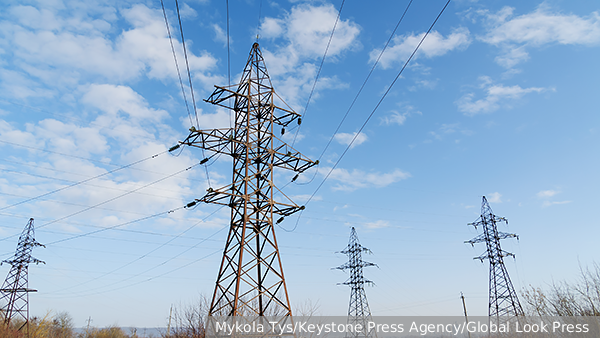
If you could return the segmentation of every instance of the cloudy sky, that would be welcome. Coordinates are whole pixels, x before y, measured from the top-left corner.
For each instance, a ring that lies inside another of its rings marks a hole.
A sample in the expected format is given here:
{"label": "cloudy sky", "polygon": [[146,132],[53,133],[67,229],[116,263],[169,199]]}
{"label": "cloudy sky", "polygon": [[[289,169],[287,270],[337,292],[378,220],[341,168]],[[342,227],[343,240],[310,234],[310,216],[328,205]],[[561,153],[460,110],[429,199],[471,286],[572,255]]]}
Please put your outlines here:
{"label": "cloudy sky", "polygon": [[[288,217],[276,230],[291,300],[295,308],[312,307],[324,315],[346,315],[349,295],[344,272],[330,269],[346,262],[341,252],[354,225],[363,244],[374,252],[366,258],[379,266],[364,272],[377,285],[366,290],[373,315],[462,315],[460,292],[464,292],[470,314],[486,315],[488,266],[472,259],[486,248],[463,244],[480,233],[466,225],[478,217],[482,195],[487,196],[495,213],[510,220],[500,231],[519,233],[520,240],[504,240],[504,248],[517,256],[505,262],[517,290],[531,285],[544,288],[554,281],[574,280],[580,268],[597,261],[600,123],[598,85],[600,46],[600,7],[596,1],[452,1],[403,73],[395,78],[446,2],[415,0],[392,36],[409,1],[378,1],[376,6],[359,1],[345,2],[320,73],[319,69],[342,1],[229,1],[229,64],[228,58],[226,1],[190,0],[179,4],[200,128],[229,127],[229,113],[203,102],[217,85],[237,82],[251,47],[258,38],[275,89],[303,118],[302,127],[285,135],[304,154],[322,164],[289,185],[291,174],[277,171],[276,183],[300,205],[314,195],[301,217]],[[184,83],[185,103],[160,1],[43,1],[8,1],[0,13],[0,229],[0,250],[3,260],[12,256],[20,233],[30,217],[35,218],[37,240],[47,247],[34,249],[34,256],[47,263],[30,268],[30,287],[40,290],[31,296],[31,313],[37,316],[68,311],[80,327],[91,317],[92,325],[165,326],[171,305],[182,308],[212,293],[227,231],[229,212],[207,204],[184,210],[186,203],[202,196],[207,188],[229,184],[232,160],[222,156],[201,167],[202,151],[192,148],[168,154],[169,147],[186,137],[194,117],[175,2],[164,0],[173,46]],[[0,267],[3,278],[10,267]]]}

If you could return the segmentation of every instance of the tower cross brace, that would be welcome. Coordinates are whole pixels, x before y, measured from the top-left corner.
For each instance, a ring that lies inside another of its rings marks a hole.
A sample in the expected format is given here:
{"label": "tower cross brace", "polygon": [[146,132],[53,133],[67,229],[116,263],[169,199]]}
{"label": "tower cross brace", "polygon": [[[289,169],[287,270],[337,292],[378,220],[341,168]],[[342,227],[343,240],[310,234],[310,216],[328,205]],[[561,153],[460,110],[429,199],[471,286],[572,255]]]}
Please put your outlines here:
{"label": "tower cross brace", "polygon": [[505,266],[503,258],[509,256],[516,257],[513,253],[502,250],[500,243],[500,239],[513,238],[518,238],[517,234],[505,233],[497,231],[497,222],[504,222],[508,225],[508,220],[504,217],[499,217],[493,214],[492,210],[485,196],[482,200],[481,214],[478,220],[467,225],[472,225],[477,229],[478,225],[482,227],[483,233],[476,237],[470,240],[464,242],[472,245],[482,242],[486,243],[486,252],[479,256],[474,258],[482,261],[486,259],[490,261],[489,284],[489,308],[488,313],[490,317],[506,317],[523,316],[524,313]]}
{"label": "tower cross brace", "polygon": [[18,244],[13,258],[1,262],[12,265],[0,291],[0,302],[2,305],[2,312],[4,325],[9,326],[13,320],[22,320],[19,330],[28,325],[29,313],[29,293],[38,291],[28,287],[28,268],[30,263],[40,264],[44,262],[31,256],[32,249],[37,246],[44,246],[35,240],[34,224],[34,219],[30,218],[19,238]]}
{"label": "tower cross brace", "polygon": [[[296,204],[275,186],[273,179],[273,169],[277,167],[297,172],[292,181],[301,173],[319,163],[307,158],[275,136],[275,125],[281,127],[281,135],[289,124],[295,121],[301,123],[300,115],[295,112],[280,99],[273,89],[258,43],[254,43],[239,84],[224,87],[218,86],[205,101],[234,111],[235,121],[233,128],[206,130],[197,130],[192,126],[189,136],[179,144],[197,147],[217,153],[229,155],[233,160],[233,175],[231,184],[217,189],[209,188],[205,196],[194,201],[223,205],[231,208],[231,218],[229,231],[208,315],[244,316],[261,316],[268,315],[291,316],[291,309],[274,228],[274,217],[279,217],[276,222],[280,223],[283,218],[305,208]],[[281,195],[284,202],[274,201],[275,194]],[[276,99],[284,104],[276,106]]]}
{"label": "tower cross brace", "polygon": [[[371,253],[371,251],[360,244],[355,228],[352,227],[348,245],[341,253],[348,255],[348,262],[336,268],[343,271],[350,270],[350,277],[342,284],[350,286],[351,290],[348,313],[348,323],[355,327],[359,323],[363,328],[367,327],[369,321],[371,321],[371,314],[364,288],[364,284],[373,284],[373,282],[364,278],[363,268],[377,265],[373,263],[362,260],[362,252]],[[361,332],[356,331],[347,333],[352,337],[364,337],[366,338],[375,337],[374,330],[365,330]]]}

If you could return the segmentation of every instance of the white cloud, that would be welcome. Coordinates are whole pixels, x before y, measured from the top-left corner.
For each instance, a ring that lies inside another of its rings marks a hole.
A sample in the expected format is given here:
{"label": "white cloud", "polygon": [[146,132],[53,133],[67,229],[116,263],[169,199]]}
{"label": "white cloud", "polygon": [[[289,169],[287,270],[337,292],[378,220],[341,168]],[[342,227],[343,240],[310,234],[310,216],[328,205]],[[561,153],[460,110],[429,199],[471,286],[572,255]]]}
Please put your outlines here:
{"label": "white cloud", "polygon": [[113,116],[117,116],[119,112],[125,113],[130,117],[136,119],[144,119],[158,121],[169,115],[166,111],[149,108],[145,99],[129,87],[125,86],[118,86],[107,84],[97,85],[99,84],[92,84],[82,98],[82,102],[91,105],[100,109],[106,113]]}
{"label": "white cloud", "polygon": [[[77,10],[39,9],[28,6],[16,6],[8,8],[15,19],[11,22],[4,22],[3,28],[5,38],[1,43],[11,47],[9,51],[22,61],[18,65],[20,73],[52,87],[63,86],[72,88],[82,77],[96,76],[102,80],[111,80],[124,81],[136,79],[143,75],[151,78],[176,80],[177,75],[169,42],[161,12],[143,5],[138,4],[117,12],[110,6],[84,7]],[[187,50],[191,73],[197,78],[205,78],[211,75],[209,71],[215,67],[217,60],[205,51],[197,55]],[[129,26],[115,37],[109,28],[119,20],[123,20]],[[183,60],[182,45],[174,39],[175,48],[179,60]],[[3,78],[2,83],[5,87],[8,83]]]}
{"label": "white cloud", "polygon": [[[227,110],[223,108],[217,108],[217,112],[212,114],[202,113],[201,109],[198,110],[199,114],[199,119],[200,129],[205,129],[230,128],[233,122],[234,118],[231,110]],[[185,119],[186,126],[189,127],[188,123],[188,119]]]}
{"label": "white cloud", "polygon": [[[263,55],[276,91],[293,107],[298,110],[301,106],[300,102],[305,99],[312,88],[318,69],[317,64],[325,52],[338,12],[332,4],[324,5],[300,4],[294,6],[291,11],[281,18],[266,18],[262,21],[260,29],[262,38],[282,41],[276,49],[262,49]],[[357,39],[360,29],[354,22],[341,18],[337,24],[335,32],[327,53],[326,62],[335,62],[344,52],[354,49],[359,45]],[[347,86],[335,77],[320,76],[313,100],[319,98],[319,90],[341,88]]]}
{"label": "white cloud", "polygon": [[[365,171],[355,169],[350,171],[342,168],[335,168],[328,178],[339,182],[333,188],[334,190],[351,191],[361,188],[381,188],[408,178],[412,176],[411,175],[398,169],[388,173],[372,172],[363,172]],[[330,171],[330,168],[322,168],[323,170],[319,172],[324,175]]]}
{"label": "white cloud", "polygon": [[[299,54],[314,58],[322,56],[329,40],[338,12],[332,4],[319,6],[305,5],[300,5],[293,8],[291,13],[287,18],[286,22],[287,36],[290,41],[290,47]],[[340,19],[337,24],[335,33],[329,47],[328,54],[331,58],[338,55],[356,43],[356,38],[360,31],[357,25],[348,20]]]}
{"label": "white cloud", "polygon": [[600,16],[599,12],[593,12],[584,17],[571,14],[553,13],[547,5],[543,4],[530,13],[519,16],[513,16],[514,8],[506,7],[496,13],[482,12],[486,17],[490,27],[488,33],[480,39],[486,42],[498,46],[503,50],[503,55],[496,57],[496,62],[506,68],[510,68],[528,59],[527,49],[550,44],[575,45],[600,45]]}
{"label": "white cloud", "polygon": [[[465,129],[458,123],[451,123],[447,124],[443,124],[435,131],[431,131],[427,133],[435,140],[442,141],[446,135],[451,135],[457,133],[467,136],[473,135],[475,133],[469,129]],[[426,143],[430,143],[434,140],[429,139],[424,142]],[[455,140],[455,142],[457,141],[459,140]]]}
{"label": "white cloud", "polygon": [[[464,49],[468,47],[471,42],[470,34],[467,28],[458,28],[446,37],[436,31],[431,32],[424,41],[416,55],[430,58],[443,55],[451,51]],[[384,69],[389,68],[396,64],[402,64],[407,60],[423,37],[425,33],[420,33],[394,37],[391,44],[381,57],[380,64]],[[382,49],[376,49],[370,52],[370,62],[375,62]]]}
{"label": "white cloud", "polygon": [[537,193],[537,196],[541,198],[546,198],[551,197],[559,193],[558,191],[554,190],[545,190]]}
{"label": "white cloud", "polygon": [[[219,25],[215,24],[212,25],[212,26],[215,33],[215,40],[219,42],[223,43],[224,46],[227,46],[227,32],[220,27]],[[233,45],[233,40],[229,36],[229,43]]]}
{"label": "white cloud", "polygon": [[495,111],[504,106],[506,107],[510,107],[510,102],[521,98],[525,95],[531,93],[540,93],[550,89],[546,88],[536,87],[523,88],[518,85],[508,86],[493,84],[489,77],[480,77],[481,87],[484,91],[486,97],[479,99],[475,99],[475,93],[468,93],[456,101],[459,111],[461,111],[467,115],[471,116],[482,113],[487,113]]}
{"label": "white cloud", "polygon": [[555,205],[559,205],[568,204],[572,202],[573,201],[544,201],[542,205],[542,207],[549,207]]}
{"label": "white cloud", "polygon": [[537,193],[538,198],[543,199],[544,199],[542,206],[544,208],[556,205],[568,204],[572,202],[573,201],[552,201],[548,199],[552,198],[560,193],[560,191],[554,190],[544,190]]}
{"label": "white cloud", "polygon": [[388,227],[390,226],[388,221],[383,220],[379,220],[375,222],[370,222],[366,223],[366,227],[369,229],[376,229]]}
{"label": "white cloud", "polygon": [[392,111],[390,115],[382,117],[381,120],[383,124],[388,125],[395,124],[399,125],[403,125],[407,118],[408,114],[409,113],[400,113],[396,111]]}
{"label": "white cloud", "polygon": [[184,4],[181,7],[180,12],[181,18],[185,19],[189,19],[197,17],[197,12],[186,3],[182,3]]}
{"label": "white cloud", "polygon": [[[337,133],[334,137],[335,140],[339,143],[345,145],[351,145],[350,148],[351,149],[367,141],[368,139],[367,135],[363,133],[362,132],[358,134],[355,132],[353,133]],[[351,143],[354,139],[354,141],[352,144]]]}
{"label": "white cloud", "polygon": [[496,192],[495,192],[487,195],[487,198],[488,202],[493,203],[502,203],[501,197],[503,196],[500,193]]}
{"label": "white cloud", "polygon": [[260,28],[261,37],[268,39],[271,39],[279,37],[284,33],[285,29],[285,21],[280,19],[273,18],[267,17],[262,21]]}
{"label": "white cloud", "polygon": [[[35,178],[4,179],[13,174],[4,174],[0,182],[0,192],[10,192],[25,197],[33,197],[65,186],[65,182],[72,182],[98,175],[116,167],[106,163],[130,163],[165,151],[175,133],[161,120],[169,115],[165,111],[151,108],[139,93],[126,86],[105,84],[82,86],[82,90],[74,93],[87,108],[86,114],[96,118],[82,124],[48,119],[26,124],[23,128],[0,119],[0,138],[47,151],[30,150],[20,153],[21,161],[28,161],[28,173],[43,175]],[[47,199],[30,202],[25,206],[45,215],[46,219],[57,219],[108,200],[190,166],[195,161],[188,156],[170,157],[164,155],[138,164],[134,167],[59,192]],[[189,179],[195,174],[190,171],[185,171],[178,175],[118,199],[99,208],[93,208],[80,217],[76,215],[73,220],[89,224],[116,224],[185,204],[191,192]],[[76,233],[81,229],[79,225],[61,222],[54,226]],[[200,185],[201,190],[207,188],[204,180]],[[110,210],[112,217],[106,218],[106,210]]]}

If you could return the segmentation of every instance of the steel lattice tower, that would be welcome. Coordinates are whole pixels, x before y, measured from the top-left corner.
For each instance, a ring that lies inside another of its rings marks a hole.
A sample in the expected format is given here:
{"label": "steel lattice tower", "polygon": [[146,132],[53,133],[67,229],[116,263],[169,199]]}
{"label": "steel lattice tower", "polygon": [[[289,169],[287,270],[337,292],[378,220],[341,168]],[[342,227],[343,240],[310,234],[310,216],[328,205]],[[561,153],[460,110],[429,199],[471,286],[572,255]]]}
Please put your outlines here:
{"label": "steel lattice tower", "polygon": [[[231,185],[216,189],[209,188],[207,195],[195,201],[224,205],[231,207],[231,224],[208,315],[249,316],[279,315],[291,317],[291,309],[274,229],[274,217],[279,216],[278,223],[285,217],[303,209],[287,198],[273,183],[273,169],[277,167],[294,171],[298,174],[319,163],[308,159],[276,137],[274,131],[276,125],[282,128],[281,133],[285,133],[285,127],[294,121],[301,122],[300,115],[295,112],[278,97],[272,86],[258,43],[254,43],[239,84],[223,87],[215,86],[215,91],[205,101],[234,111],[235,123],[232,128],[208,130],[197,130],[192,126],[190,136],[180,143],[231,156],[233,160],[233,177]],[[273,201],[276,193],[288,201],[284,203]],[[284,104],[286,108],[274,104],[276,99]]]}
{"label": "steel lattice tower", "polygon": [[[348,324],[361,324],[363,328],[366,328],[368,323],[371,319],[371,315],[364,287],[365,284],[373,284],[373,282],[364,278],[363,271],[363,267],[376,266],[374,263],[362,261],[362,252],[371,253],[371,251],[360,244],[355,228],[352,227],[348,245],[341,253],[346,254],[349,258],[348,262],[336,268],[345,271],[350,269],[350,277],[342,284],[350,286],[351,290],[348,313]],[[374,331],[364,329],[365,333],[359,332],[349,332],[350,337],[375,337]]]}
{"label": "steel lattice tower", "polygon": [[2,261],[12,266],[0,290],[1,296],[0,302],[2,303],[2,313],[4,316],[4,324],[8,326],[15,319],[21,319],[23,322],[19,329],[23,328],[28,323],[29,313],[29,300],[28,293],[38,291],[28,288],[28,267],[30,263],[45,263],[31,256],[32,249],[37,246],[43,246],[35,240],[33,218],[31,218],[20,236],[14,258]]}
{"label": "steel lattice tower", "polygon": [[484,195],[482,201],[482,205],[480,218],[477,221],[467,224],[475,227],[482,226],[483,230],[482,234],[470,240],[464,242],[472,245],[482,242],[486,243],[487,251],[478,257],[473,258],[482,261],[487,258],[490,263],[489,286],[489,317],[506,317],[523,316],[524,312],[519,301],[503,261],[503,258],[509,256],[515,257],[513,253],[507,252],[501,249],[500,240],[507,238],[519,238],[516,234],[498,232],[496,222],[503,222],[508,224],[508,220],[503,217],[499,217],[493,214],[492,210],[487,200]]}

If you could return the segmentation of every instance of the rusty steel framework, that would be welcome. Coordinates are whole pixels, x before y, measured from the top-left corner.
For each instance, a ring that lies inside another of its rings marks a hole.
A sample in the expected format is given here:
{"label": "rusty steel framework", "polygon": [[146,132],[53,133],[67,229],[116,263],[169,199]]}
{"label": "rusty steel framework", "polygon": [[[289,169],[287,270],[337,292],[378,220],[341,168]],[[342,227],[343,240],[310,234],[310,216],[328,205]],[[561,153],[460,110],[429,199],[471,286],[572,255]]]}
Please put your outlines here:
{"label": "rusty steel framework", "polygon": [[504,217],[499,217],[493,214],[492,210],[487,200],[484,195],[482,201],[481,214],[478,220],[467,225],[472,225],[477,229],[478,225],[482,227],[483,233],[476,237],[470,240],[464,242],[473,245],[476,243],[485,242],[487,248],[486,252],[479,256],[474,258],[482,261],[488,259],[490,263],[489,286],[489,310],[488,312],[490,317],[504,317],[506,318],[525,315],[524,313],[505,266],[503,258],[509,256],[515,257],[515,255],[501,249],[500,240],[508,238],[518,238],[518,235],[514,234],[499,232],[496,223],[501,222],[508,224],[508,220]]}
{"label": "rusty steel framework", "polygon": [[11,264],[11,268],[0,290],[1,296],[0,301],[2,304],[2,312],[4,324],[8,326],[14,320],[21,320],[19,329],[28,326],[29,312],[29,293],[38,291],[28,287],[28,267],[30,263],[40,264],[44,262],[31,256],[32,249],[37,246],[44,246],[35,240],[34,225],[33,226],[34,219],[31,218],[20,236],[15,254],[12,259],[5,260],[1,263]]}
{"label": "rusty steel framework", "polygon": [[[274,135],[275,126],[279,126],[283,135],[287,126],[294,121],[301,122],[300,115],[295,112],[278,97],[272,86],[258,43],[254,43],[239,84],[223,87],[217,86],[206,102],[233,110],[236,122],[232,128],[208,130],[196,130],[193,126],[189,136],[179,144],[197,147],[217,153],[230,155],[233,159],[233,176],[231,184],[217,189],[209,188],[205,196],[195,201],[222,205],[231,207],[231,223],[208,315],[244,316],[261,316],[268,315],[291,316],[291,309],[274,229],[274,215],[281,217],[275,222],[280,223],[283,218],[305,208],[295,204],[276,187],[273,181],[273,169],[277,167],[294,171],[298,173],[292,180],[296,179],[299,174],[317,164],[303,156]],[[274,194],[280,194],[287,202],[274,201]],[[285,108],[275,104],[276,99],[284,104]]]}
{"label": "rusty steel framework", "polygon": [[[364,278],[363,271],[363,267],[377,266],[373,263],[362,260],[362,252],[371,253],[371,251],[360,244],[355,228],[352,227],[348,245],[341,253],[348,255],[348,262],[336,268],[343,271],[350,270],[350,277],[342,284],[350,286],[351,290],[348,313],[348,323],[354,327],[358,324],[362,325],[363,329],[367,327],[369,321],[372,321],[371,314],[364,288],[364,284],[373,284],[373,282]],[[364,338],[376,337],[374,330],[364,330],[364,332],[357,331],[349,332],[350,337],[366,337]]]}

